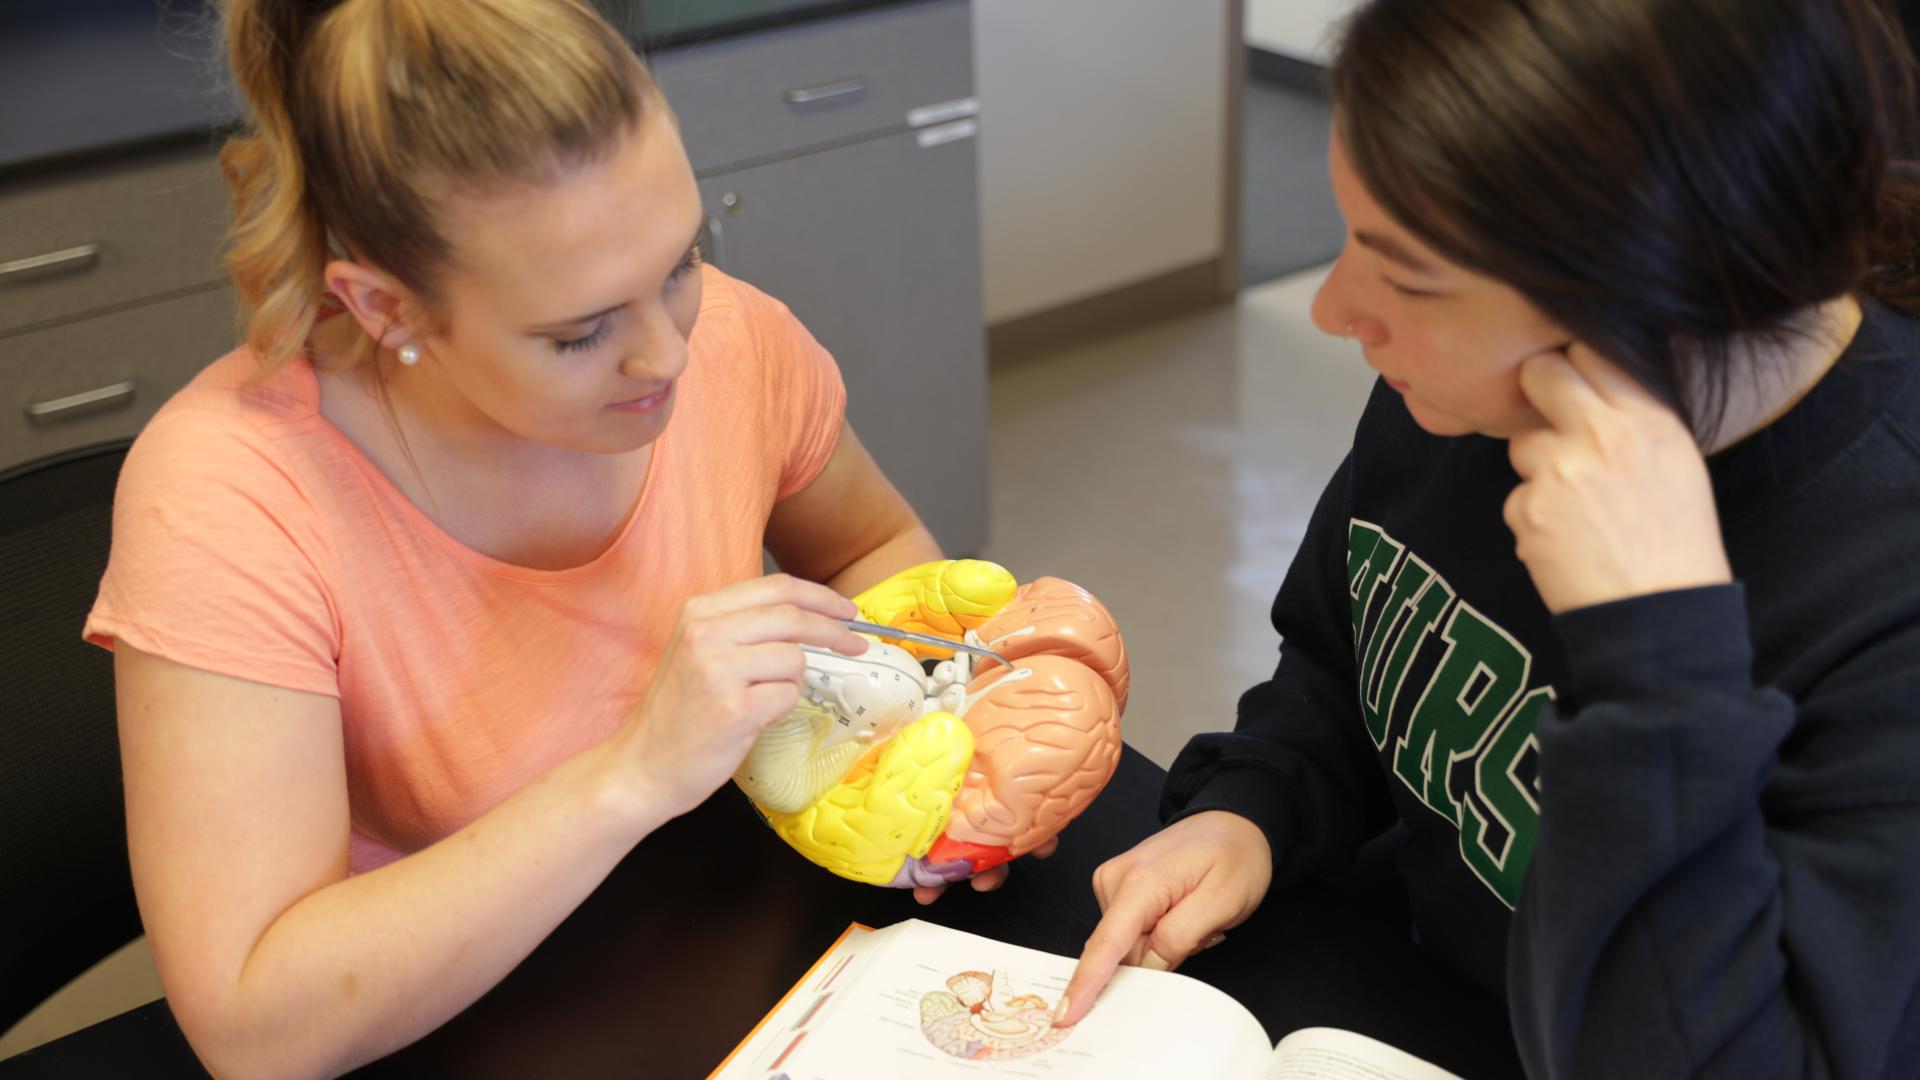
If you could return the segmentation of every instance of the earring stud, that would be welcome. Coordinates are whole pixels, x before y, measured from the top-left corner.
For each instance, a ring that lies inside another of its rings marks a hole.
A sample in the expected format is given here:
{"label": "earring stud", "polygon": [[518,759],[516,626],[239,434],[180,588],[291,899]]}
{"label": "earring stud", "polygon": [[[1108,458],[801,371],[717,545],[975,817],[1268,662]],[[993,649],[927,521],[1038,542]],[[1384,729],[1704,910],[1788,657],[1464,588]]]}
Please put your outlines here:
{"label": "earring stud", "polygon": [[420,350],[416,344],[409,343],[398,349],[398,358],[402,364],[410,366],[416,365],[420,358]]}

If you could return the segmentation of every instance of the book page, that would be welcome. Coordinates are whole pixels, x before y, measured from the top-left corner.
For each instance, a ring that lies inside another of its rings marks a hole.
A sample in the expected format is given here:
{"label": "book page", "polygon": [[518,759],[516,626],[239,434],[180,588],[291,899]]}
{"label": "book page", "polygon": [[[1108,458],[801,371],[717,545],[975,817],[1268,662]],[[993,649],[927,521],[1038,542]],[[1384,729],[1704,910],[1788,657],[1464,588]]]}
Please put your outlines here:
{"label": "book page", "polygon": [[[1161,1080],[1171,1076],[1258,1080],[1272,1051],[1259,1021],[1224,993],[1183,975],[1132,968],[1119,970],[1092,1011],[1072,1029],[1053,1028],[1050,1019],[1077,961],[914,920],[860,936],[857,953],[845,961],[831,952],[775,1013],[717,1076],[726,1080],[892,1080],[902,1077],[1024,1077],[1051,1080]],[[838,970],[841,981],[828,999],[822,991],[826,974]]]}
{"label": "book page", "polygon": [[780,1075],[788,1060],[810,1033],[823,1024],[834,998],[855,982],[873,953],[877,953],[886,939],[871,928],[858,923],[850,925],[847,930],[712,1074],[707,1080],[759,1080]]}
{"label": "book page", "polygon": [[1266,1080],[1462,1080],[1454,1074],[1385,1043],[1353,1032],[1330,1028],[1307,1028],[1288,1034],[1274,1049],[1265,1074]]}

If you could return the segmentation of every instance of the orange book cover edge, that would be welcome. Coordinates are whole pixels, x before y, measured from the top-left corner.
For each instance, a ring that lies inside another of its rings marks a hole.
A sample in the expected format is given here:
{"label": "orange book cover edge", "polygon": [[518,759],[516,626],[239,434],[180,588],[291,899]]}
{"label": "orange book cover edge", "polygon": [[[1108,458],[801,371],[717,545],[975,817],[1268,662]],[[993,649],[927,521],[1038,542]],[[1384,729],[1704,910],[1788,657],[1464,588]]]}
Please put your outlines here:
{"label": "orange book cover edge", "polygon": [[858,922],[852,922],[816,960],[802,976],[740,1041],[721,1063],[707,1076],[711,1080],[722,1071],[742,1052],[758,1033],[780,1011],[796,992],[809,982],[825,962],[854,931],[872,932],[874,928]]}

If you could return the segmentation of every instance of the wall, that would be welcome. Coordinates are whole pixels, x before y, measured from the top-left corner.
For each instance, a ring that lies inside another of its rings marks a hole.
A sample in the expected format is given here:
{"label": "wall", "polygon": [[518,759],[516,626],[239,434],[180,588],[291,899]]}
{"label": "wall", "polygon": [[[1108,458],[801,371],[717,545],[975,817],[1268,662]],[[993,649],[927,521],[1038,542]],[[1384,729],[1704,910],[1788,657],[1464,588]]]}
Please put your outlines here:
{"label": "wall", "polygon": [[1328,60],[1327,40],[1329,31],[1337,19],[1354,6],[1355,0],[1246,0],[1245,35],[1246,43],[1262,50],[1323,64]]}
{"label": "wall", "polygon": [[1225,251],[1229,16],[1229,0],[975,0],[976,73],[982,108],[980,148],[986,317],[993,324],[1066,304],[1218,257]]}

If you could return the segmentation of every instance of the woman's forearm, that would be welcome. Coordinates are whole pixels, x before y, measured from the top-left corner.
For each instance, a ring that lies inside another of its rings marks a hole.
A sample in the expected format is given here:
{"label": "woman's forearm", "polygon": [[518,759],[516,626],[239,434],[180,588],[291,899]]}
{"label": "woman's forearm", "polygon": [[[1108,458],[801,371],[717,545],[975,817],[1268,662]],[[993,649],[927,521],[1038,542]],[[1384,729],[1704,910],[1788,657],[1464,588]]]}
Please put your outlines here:
{"label": "woman's forearm", "polygon": [[940,547],[928,530],[916,520],[913,524],[853,561],[826,583],[842,595],[854,596],[900,571],[943,558]]}
{"label": "woman's forearm", "polygon": [[667,818],[644,796],[620,789],[609,766],[612,750],[606,743],[553,767],[490,811],[442,841],[382,868],[325,886],[296,902],[268,926],[237,973],[226,1000],[201,1013],[194,1044],[216,1075],[307,1076],[337,1074],[396,1050],[437,1027],[494,986],[594,889],[633,845]]}

